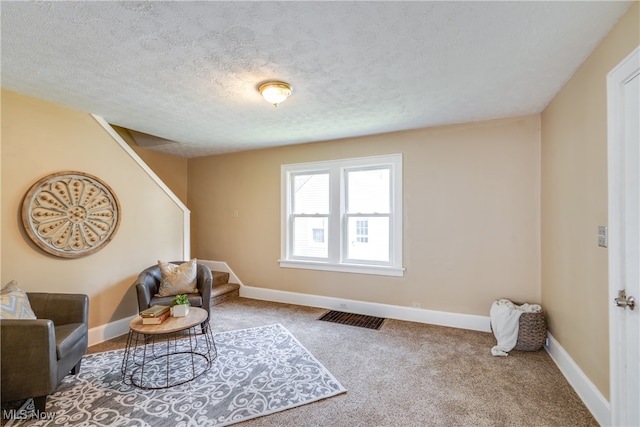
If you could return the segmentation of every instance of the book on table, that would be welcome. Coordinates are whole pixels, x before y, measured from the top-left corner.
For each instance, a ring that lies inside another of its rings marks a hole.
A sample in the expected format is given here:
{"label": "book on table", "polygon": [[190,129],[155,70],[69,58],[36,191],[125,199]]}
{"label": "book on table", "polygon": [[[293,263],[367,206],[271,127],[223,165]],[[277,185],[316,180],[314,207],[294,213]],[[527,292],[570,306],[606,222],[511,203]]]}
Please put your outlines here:
{"label": "book on table", "polygon": [[140,316],[144,318],[155,318],[160,316],[161,315],[170,311],[170,307],[168,306],[158,305],[154,305],[140,312]]}
{"label": "book on table", "polygon": [[161,323],[170,317],[170,313],[171,312],[167,311],[162,314],[156,317],[143,317],[141,322],[145,325],[156,325]]}

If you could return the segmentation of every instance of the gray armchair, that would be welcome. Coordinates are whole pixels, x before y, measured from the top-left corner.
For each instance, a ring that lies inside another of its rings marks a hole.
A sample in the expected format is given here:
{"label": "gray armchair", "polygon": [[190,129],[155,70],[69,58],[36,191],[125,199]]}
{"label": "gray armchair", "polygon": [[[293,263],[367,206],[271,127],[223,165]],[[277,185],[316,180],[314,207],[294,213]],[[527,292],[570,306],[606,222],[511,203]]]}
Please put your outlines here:
{"label": "gray armchair", "polygon": [[[144,269],[139,275],[134,283],[137,292],[139,311],[144,310],[154,305],[170,305],[174,298],[173,296],[158,297],[157,294],[160,286],[161,278],[161,272],[158,264]],[[197,293],[187,294],[191,306],[203,308],[207,313],[207,318],[201,325],[204,333],[208,326],[210,318],[210,309],[212,286],[213,282],[212,273],[209,267],[197,261]],[[170,263],[178,265],[184,263],[184,261],[173,261]]]}
{"label": "gray armchair", "polygon": [[47,395],[51,394],[68,373],[77,374],[80,368],[81,360],[88,347],[88,296],[80,294],[27,293],[31,307],[38,319],[19,320],[7,319],[0,321],[1,341],[1,401],[13,401],[34,398],[35,410],[45,411]]}

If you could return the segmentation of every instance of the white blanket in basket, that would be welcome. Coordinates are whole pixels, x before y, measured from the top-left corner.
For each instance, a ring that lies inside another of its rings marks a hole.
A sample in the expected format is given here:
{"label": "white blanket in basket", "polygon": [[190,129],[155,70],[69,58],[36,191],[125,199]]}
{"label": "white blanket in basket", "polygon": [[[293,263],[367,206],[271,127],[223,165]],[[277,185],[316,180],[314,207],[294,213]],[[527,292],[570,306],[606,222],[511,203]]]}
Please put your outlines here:
{"label": "white blanket in basket", "polygon": [[519,320],[522,313],[529,312],[537,313],[541,311],[541,306],[537,304],[524,304],[519,306],[506,299],[502,299],[493,302],[490,311],[490,316],[492,329],[497,341],[497,345],[491,348],[491,352],[493,356],[507,356],[509,351],[513,349],[517,342],[519,326]]}

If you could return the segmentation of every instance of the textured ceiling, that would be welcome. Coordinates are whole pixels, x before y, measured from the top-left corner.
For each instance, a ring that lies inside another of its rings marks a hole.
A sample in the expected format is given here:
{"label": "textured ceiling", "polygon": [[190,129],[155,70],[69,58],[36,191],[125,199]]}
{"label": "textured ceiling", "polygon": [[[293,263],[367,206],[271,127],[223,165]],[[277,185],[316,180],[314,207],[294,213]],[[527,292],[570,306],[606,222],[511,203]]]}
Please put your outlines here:
{"label": "textured ceiling", "polygon": [[[632,3],[615,1],[559,2],[130,2],[1,2],[1,81],[4,88],[102,116],[110,123],[140,132],[149,148],[185,157],[196,156],[537,113],[541,111]],[[284,80],[294,86],[292,97],[276,109],[261,98],[256,86],[270,79]],[[147,135],[161,137],[155,143]]]}

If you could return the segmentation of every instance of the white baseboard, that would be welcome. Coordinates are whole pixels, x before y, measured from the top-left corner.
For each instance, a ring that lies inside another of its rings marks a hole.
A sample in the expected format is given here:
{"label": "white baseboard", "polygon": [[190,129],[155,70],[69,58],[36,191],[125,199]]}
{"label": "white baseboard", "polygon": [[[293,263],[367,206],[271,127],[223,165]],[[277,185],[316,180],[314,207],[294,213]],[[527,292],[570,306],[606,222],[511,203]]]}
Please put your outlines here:
{"label": "white baseboard", "polygon": [[276,302],[315,307],[348,312],[415,322],[486,332],[490,332],[490,320],[488,316],[484,316],[454,313],[376,303],[297,293],[256,287],[242,286],[240,290],[240,296],[248,298]]}
{"label": "white baseboard", "polygon": [[88,345],[91,346],[128,333],[129,331],[129,322],[134,319],[136,315],[110,322],[110,323],[89,329],[88,334]]}
{"label": "white baseboard", "polygon": [[564,376],[601,426],[609,426],[611,423],[611,413],[610,404],[564,349],[556,339],[549,333],[548,336],[548,344],[545,349],[556,364]]}

